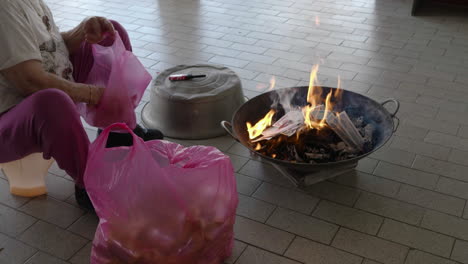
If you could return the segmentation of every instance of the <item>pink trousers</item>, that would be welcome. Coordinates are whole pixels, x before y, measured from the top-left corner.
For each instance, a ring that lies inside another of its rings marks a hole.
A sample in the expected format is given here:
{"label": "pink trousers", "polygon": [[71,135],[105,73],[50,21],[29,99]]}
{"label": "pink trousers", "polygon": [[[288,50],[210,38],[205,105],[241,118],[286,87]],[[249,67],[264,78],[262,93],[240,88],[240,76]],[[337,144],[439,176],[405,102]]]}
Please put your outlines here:
{"label": "pink trousers", "polygon": [[[73,101],[67,94],[57,89],[45,89],[37,92],[27,97],[19,104],[8,111],[0,115],[0,163],[7,162],[20,159],[32,153],[42,152],[45,159],[54,158],[60,168],[64,170],[74,179],[76,184],[83,188],[83,176],[86,166],[89,145],[90,143]],[[73,76],[76,82],[85,82],[94,62],[91,45],[84,42],[81,46],[79,51],[70,57],[74,70]],[[114,27],[118,32],[126,48],[131,51],[131,46],[127,32],[119,23],[112,21]],[[105,39],[99,45],[110,46],[113,40]]]}

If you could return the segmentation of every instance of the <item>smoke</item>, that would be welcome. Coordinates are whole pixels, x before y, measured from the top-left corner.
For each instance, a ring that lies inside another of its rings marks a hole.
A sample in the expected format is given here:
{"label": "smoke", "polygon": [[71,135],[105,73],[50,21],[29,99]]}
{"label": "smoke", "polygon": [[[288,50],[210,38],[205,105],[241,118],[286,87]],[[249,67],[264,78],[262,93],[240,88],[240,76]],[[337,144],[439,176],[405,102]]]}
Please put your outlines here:
{"label": "smoke", "polygon": [[298,91],[297,89],[286,88],[284,89],[274,90],[270,95],[270,97],[272,101],[271,108],[274,109],[278,109],[283,108],[285,112],[285,113],[289,112],[293,110],[298,110],[298,106],[293,104],[293,99]]}

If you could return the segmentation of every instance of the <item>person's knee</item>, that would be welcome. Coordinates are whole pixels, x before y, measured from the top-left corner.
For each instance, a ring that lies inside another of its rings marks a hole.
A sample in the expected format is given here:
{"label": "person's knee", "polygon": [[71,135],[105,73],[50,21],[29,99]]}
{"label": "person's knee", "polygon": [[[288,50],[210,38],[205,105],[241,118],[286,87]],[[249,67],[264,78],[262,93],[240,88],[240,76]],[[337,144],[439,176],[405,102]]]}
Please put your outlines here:
{"label": "person's knee", "polygon": [[46,89],[37,92],[33,94],[33,108],[36,114],[54,115],[69,114],[71,113],[76,114],[76,107],[73,101],[68,94],[60,90],[56,89]]}

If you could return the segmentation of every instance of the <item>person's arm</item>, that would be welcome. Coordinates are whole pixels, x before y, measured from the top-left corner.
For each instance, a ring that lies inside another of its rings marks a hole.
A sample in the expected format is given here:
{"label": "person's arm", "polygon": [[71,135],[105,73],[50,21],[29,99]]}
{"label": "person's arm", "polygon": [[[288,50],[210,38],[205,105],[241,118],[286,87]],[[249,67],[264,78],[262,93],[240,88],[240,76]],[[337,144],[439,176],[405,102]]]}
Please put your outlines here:
{"label": "person's arm", "polygon": [[115,30],[111,22],[107,19],[103,17],[89,17],[84,20],[77,26],[71,30],[66,32],[61,33],[62,37],[64,40],[68,50],[70,54],[75,53],[80,47],[82,42],[86,40],[88,43],[95,44],[100,42],[104,37],[104,33],[115,34]]}
{"label": "person's arm", "polygon": [[68,94],[75,102],[82,102],[94,105],[98,103],[101,96],[102,96],[104,89],[96,86],[76,83],[68,81],[53,74],[48,73],[43,70],[41,62],[36,60],[28,60],[6,69],[0,71],[0,72],[5,78],[8,81],[25,96],[29,96],[35,92],[45,89],[54,88],[61,90]]}

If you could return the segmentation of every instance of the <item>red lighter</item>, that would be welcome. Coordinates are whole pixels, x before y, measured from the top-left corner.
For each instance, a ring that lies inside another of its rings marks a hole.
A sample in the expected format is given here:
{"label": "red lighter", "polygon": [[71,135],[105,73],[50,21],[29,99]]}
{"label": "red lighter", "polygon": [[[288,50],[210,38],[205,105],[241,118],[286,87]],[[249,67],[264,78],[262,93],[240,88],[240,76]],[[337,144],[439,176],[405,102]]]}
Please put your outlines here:
{"label": "red lighter", "polygon": [[180,81],[189,80],[195,78],[199,78],[206,77],[206,75],[201,75],[183,74],[173,74],[175,75],[170,75],[169,78],[170,81]]}

